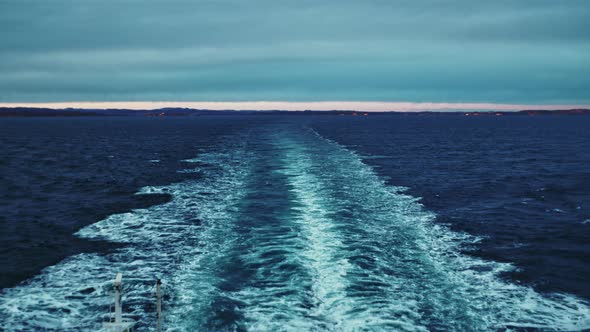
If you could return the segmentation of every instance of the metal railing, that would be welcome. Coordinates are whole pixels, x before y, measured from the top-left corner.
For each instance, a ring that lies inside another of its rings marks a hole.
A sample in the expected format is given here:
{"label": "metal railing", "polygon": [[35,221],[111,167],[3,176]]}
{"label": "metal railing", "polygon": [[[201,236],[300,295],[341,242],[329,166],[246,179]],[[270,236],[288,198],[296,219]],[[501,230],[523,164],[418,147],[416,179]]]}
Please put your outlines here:
{"label": "metal railing", "polygon": [[[105,332],[133,332],[133,329],[136,323],[133,319],[123,318],[122,289],[123,291],[122,273],[117,273],[113,283],[114,293],[114,319],[103,323],[103,328]],[[161,287],[162,283],[160,279],[156,279],[156,290],[154,294],[156,299],[157,317],[157,323],[156,332],[162,332],[162,300]]]}

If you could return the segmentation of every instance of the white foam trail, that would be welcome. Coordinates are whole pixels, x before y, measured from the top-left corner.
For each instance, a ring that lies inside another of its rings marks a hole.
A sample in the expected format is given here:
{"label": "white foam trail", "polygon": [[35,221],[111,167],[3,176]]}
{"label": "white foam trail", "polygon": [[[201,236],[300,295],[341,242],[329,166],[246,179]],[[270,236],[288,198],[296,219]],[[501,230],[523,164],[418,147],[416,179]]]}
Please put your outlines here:
{"label": "white foam trail", "polygon": [[328,215],[331,212],[326,209],[329,205],[320,194],[320,190],[317,179],[307,170],[313,166],[309,158],[299,145],[293,142],[286,141],[284,144],[288,145],[288,151],[285,157],[287,168],[284,173],[288,176],[297,200],[301,206],[295,209],[300,213],[296,221],[300,226],[302,231],[301,236],[306,248],[302,254],[312,277],[312,287],[314,302],[313,315],[328,322],[328,328],[342,329],[342,317],[344,313],[354,310],[355,302],[346,297],[346,275],[351,267],[348,261],[339,255],[343,246]]}
{"label": "white foam trail", "polygon": [[82,330],[96,330],[101,326],[97,323],[103,320],[108,308],[108,292],[109,288],[107,283],[109,278],[108,260],[97,255],[82,254],[68,258],[57,265],[47,268],[39,275],[15,288],[5,289],[0,295],[0,321],[5,331],[25,331]]}
{"label": "white foam trail", "polygon": [[[290,207],[288,216],[276,218],[281,219],[281,224],[293,229],[282,238],[276,236],[272,239],[267,239],[262,229],[258,231],[263,239],[259,239],[257,245],[250,254],[242,255],[245,260],[262,265],[258,271],[274,273],[276,275],[267,277],[267,281],[274,280],[273,288],[248,287],[233,295],[234,299],[245,304],[241,312],[244,317],[246,329],[254,331],[267,331],[282,330],[289,331],[340,330],[342,321],[340,315],[354,309],[354,303],[345,296],[346,276],[349,263],[338,254],[342,245],[336,233],[332,230],[325,203],[314,188],[314,178],[304,172],[310,165],[306,155],[299,144],[283,137],[271,135],[270,141],[274,141],[275,158],[281,160],[282,167],[277,172],[286,179],[285,191],[289,191],[292,201],[286,202]],[[285,263],[302,266],[306,273],[302,275],[295,272],[285,277],[266,257],[277,251],[289,252]],[[273,294],[283,294],[274,298]]]}
{"label": "white foam trail", "polygon": [[[350,235],[340,229],[345,225],[335,217],[344,208],[339,204],[336,190],[328,185],[336,173],[342,172],[341,167],[348,166],[345,162],[326,172],[325,165],[318,163],[317,155],[329,152],[318,150],[318,142],[320,148],[325,147],[323,141],[311,140],[305,136],[295,136],[295,140],[282,138],[282,143],[287,146],[286,162],[288,166],[284,173],[289,176],[293,191],[300,205],[297,209],[299,216],[297,220],[301,227],[301,237],[306,249],[300,254],[304,257],[303,261],[312,276],[314,305],[310,313],[322,322],[321,328],[339,331],[350,331],[384,329],[411,330],[427,330],[415,323],[421,316],[409,310],[416,301],[410,298],[403,303],[395,300],[397,315],[383,308],[383,301],[395,298],[399,300],[399,294],[382,287],[381,299],[373,303],[368,302],[363,296],[351,296],[350,289],[355,287],[356,278],[360,273],[365,282],[364,289],[368,289],[367,285],[384,284],[383,276],[368,274],[350,263],[351,251]],[[349,244],[344,244],[345,239]]]}
{"label": "white foam trail", "polygon": [[[347,228],[341,228],[342,237],[355,240],[349,242],[353,253],[370,262],[368,274],[363,274],[353,268],[348,274],[348,282],[366,286],[371,284],[370,279],[379,279],[376,289],[384,292],[365,297],[365,305],[358,308],[364,311],[368,319],[382,318],[381,324],[396,317],[402,323],[395,328],[401,330],[487,330],[521,328],[536,328],[565,331],[586,329],[590,327],[590,303],[567,294],[539,294],[530,288],[502,281],[499,274],[513,269],[511,265],[487,261],[464,255],[460,251],[466,246],[478,240],[470,236],[450,231],[444,227],[433,223],[434,215],[424,210],[414,197],[402,194],[398,188],[388,187],[380,177],[355,154],[334,142],[325,139],[313,131],[317,149],[311,152],[316,162],[325,168],[324,176],[318,178],[318,182],[332,192],[336,205],[345,210],[349,209],[338,222],[347,224]],[[348,291],[350,297],[362,296],[362,292]],[[375,329],[384,329],[384,325],[376,325]]]}
{"label": "white foam trail", "polygon": [[201,274],[212,275],[205,265],[223,253],[224,248],[232,239],[230,220],[233,207],[240,198],[240,187],[248,172],[248,153],[243,141],[226,147],[226,152],[202,154],[199,158],[210,166],[203,171],[206,177],[202,180],[193,180],[160,187],[145,187],[138,193],[169,193],[174,198],[168,203],[112,216],[82,229],[77,234],[82,237],[103,239],[130,244],[106,256],[84,254],[71,257],[54,266],[47,268],[39,275],[13,288],[4,290],[0,295],[0,320],[7,331],[41,330],[45,331],[78,330],[98,330],[108,316],[112,279],[116,272],[123,272],[125,286],[125,313],[139,321],[139,330],[147,330],[146,326],[154,326],[152,299],[154,281],[157,276],[164,280],[164,291],[172,298],[167,301],[167,330],[184,329],[183,313],[192,308],[184,305],[197,299],[207,299],[213,280],[202,278],[201,289],[192,289],[193,283],[184,282],[188,275]]}
{"label": "white foam trail", "polygon": [[[192,161],[204,178],[158,187],[145,187],[139,193],[169,193],[173,199],[168,203],[113,216],[80,230],[79,236],[123,242],[129,245],[105,256],[86,254],[71,257],[14,288],[0,292],[0,321],[10,331],[47,330],[96,330],[107,315],[111,279],[116,272],[125,272],[127,311],[140,322],[140,330],[153,325],[152,293],[155,276],[163,278],[169,299],[165,301],[167,331],[225,330],[358,331],[423,331],[434,330],[473,331],[530,329],[569,331],[590,328],[590,304],[568,294],[541,294],[528,287],[503,281],[498,275],[512,269],[511,265],[481,260],[460,253],[478,240],[469,235],[453,232],[433,222],[435,216],[423,208],[416,198],[403,194],[403,188],[388,186],[358,155],[312,131],[285,126],[259,132],[254,145],[244,137],[229,138],[221,151],[201,154]],[[258,211],[246,208],[251,204],[262,204],[264,199],[247,197],[269,192],[262,180],[275,172],[289,185],[284,188],[291,195]],[[256,272],[231,290],[220,287],[234,266],[228,258],[235,258]],[[218,300],[234,301],[236,309],[230,325],[212,325],[220,316]],[[270,158],[279,158],[280,163],[270,163]],[[255,223],[263,218],[272,224]],[[292,204],[279,211],[279,204]]]}

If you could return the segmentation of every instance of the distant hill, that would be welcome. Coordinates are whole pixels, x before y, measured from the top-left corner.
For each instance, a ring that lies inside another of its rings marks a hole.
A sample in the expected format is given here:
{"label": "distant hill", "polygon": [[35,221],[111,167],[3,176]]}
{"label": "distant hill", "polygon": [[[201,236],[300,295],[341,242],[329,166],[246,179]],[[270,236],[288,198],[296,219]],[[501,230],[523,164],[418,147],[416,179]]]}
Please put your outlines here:
{"label": "distant hill", "polygon": [[495,111],[434,111],[412,112],[399,112],[395,111],[387,112],[370,112],[347,110],[317,111],[312,110],[300,111],[294,111],[272,110],[268,111],[246,110],[213,110],[181,108],[164,108],[152,110],[108,109],[78,109],[72,108],[62,109],[40,108],[18,107],[12,108],[0,107],[0,117],[61,117],[84,116],[147,116],[151,117],[170,116],[191,116],[214,115],[250,115],[254,114],[261,115],[274,115],[278,114],[295,116],[300,115],[344,115],[353,116],[398,115],[417,116],[426,115],[447,116],[451,115],[458,116],[533,116],[556,115],[590,115],[590,109],[548,110],[524,110],[513,112],[503,111],[499,112]]}

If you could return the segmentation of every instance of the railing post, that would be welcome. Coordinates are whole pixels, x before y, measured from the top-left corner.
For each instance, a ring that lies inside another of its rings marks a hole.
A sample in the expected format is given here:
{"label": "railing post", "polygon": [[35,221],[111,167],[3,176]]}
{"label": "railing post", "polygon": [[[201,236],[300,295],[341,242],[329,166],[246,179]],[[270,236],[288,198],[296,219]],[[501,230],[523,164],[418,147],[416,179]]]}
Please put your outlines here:
{"label": "railing post", "polygon": [[122,273],[117,273],[114,282],[114,291],[115,313],[114,322],[112,321],[103,322],[103,327],[105,331],[112,332],[131,332],[135,324],[134,320],[127,319],[123,319],[122,314]]}
{"label": "railing post", "polygon": [[161,332],[162,330],[162,309],[161,288],[161,280],[157,278],[156,285],[156,296],[157,304],[156,302],[157,308],[157,332]]}
{"label": "railing post", "polygon": [[115,323],[117,324],[121,324],[122,322],[122,273],[117,273],[114,283],[115,295]]}

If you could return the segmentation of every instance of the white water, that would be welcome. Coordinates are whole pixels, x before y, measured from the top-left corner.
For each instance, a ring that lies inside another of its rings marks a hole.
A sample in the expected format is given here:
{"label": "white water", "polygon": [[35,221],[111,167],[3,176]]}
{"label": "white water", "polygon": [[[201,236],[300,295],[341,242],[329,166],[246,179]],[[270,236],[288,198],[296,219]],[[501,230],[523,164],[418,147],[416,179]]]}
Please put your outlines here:
{"label": "white water", "polygon": [[[242,143],[233,143],[226,147],[225,151],[200,155],[198,160],[211,166],[201,170],[205,176],[204,180],[182,182],[162,187],[145,187],[138,194],[155,193],[167,193],[173,195],[173,200],[165,204],[114,215],[80,230],[77,234],[82,237],[111,240],[130,244],[112,254],[104,256],[89,254],[76,255],[42,271],[39,275],[13,288],[4,290],[0,297],[0,320],[10,331],[75,329],[80,330],[97,330],[108,317],[109,306],[112,302],[111,286],[115,273],[123,271],[125,290],[125,312],[145,326],[154,326],[153,301],[153,286],[157,277],[164,279],[164,290],[177,305],[168,307],[169,328],[185,322],[178,322],[191,307],[183,304],[193,301],[207,305],[202,299],[207,297],[208,285],[207,275],[199,290],[183,283],[186,274],[207,272],[202,265],[222,254],[225,244],[232,241],[231,232],[227,232],[227,225],[232,213],[232,207],[239,199],[240,186],[248,172],[248,154]],[[88,293],[81,290],[95,289]]]}
{"label": "white water", "polygon": [[[336,331],[381,330],[425,331],[434,329],[473,331],[535,327],[546,330],[579,330],[590,327],[589,304],[568,294],[539,294],[530,288],[506,282],[499,277],[499,273],[512,269],[511,265],[481,260],[461,254],[461,247],[478,242],[474,237],[453,232],[433,223],[434,216],[423,208],[416,198],[403,194],[403,188],[389,187],[355,153],[308,130],[288,128],[285,132],[269,134],[265,130],[257,135],[229,140],[225,147],[214,153],[203,154],[191,161],[210,166],[186,170],[201,172],[205,178],[166,186],[143,188],[140,193],[171,193],[174,199],[169,203],[116,215],[82,229],[77,235],[128,243],[126,247],[106,256],[86,254],[71,257],[14,288],[4,290],[0,295],[0,321],[11,330],[89,330],[98,328],[111,303],[109,283],[116,271],[124,271],[126,286],[126,310],[145,326],[153,326],[152,288],[155,277],[163,277],[168,298],[166,302],[166,326],[169,330],[190,331],[215,329],[214,321],[223,320],[220,300],[233,303],[228,325],[220,325],[219,329],[245,328],[251,330],[332,330]],[[257,171],[262,179],[274,172],[277,179],[285,180],[288,193],[280,202],[289,204],[284,213],[261,211],[259,215],[245,215],[244,205],[260,203],[249,198],[253,191],[265,191],[264,183],[252,180]],[[236,258],[248,267],[257,266],[258,270],[249,280],[241,280],[236,289],[225,289],[221,278],[232,275],[228,257]],[[251,234],[243,234],[239,227],[248,218],[253,222],[272,217],[287,229],[279,234],[275,226],[257,225]],[[265,169],[270,155],[284,165],[276,170]],[[282,264],[298,267],[286,272],[278,270]],[[280,264],[273,259],[276,252],[281,259]],[[262,149],[273,149],[270,154],[262,154]]]}

